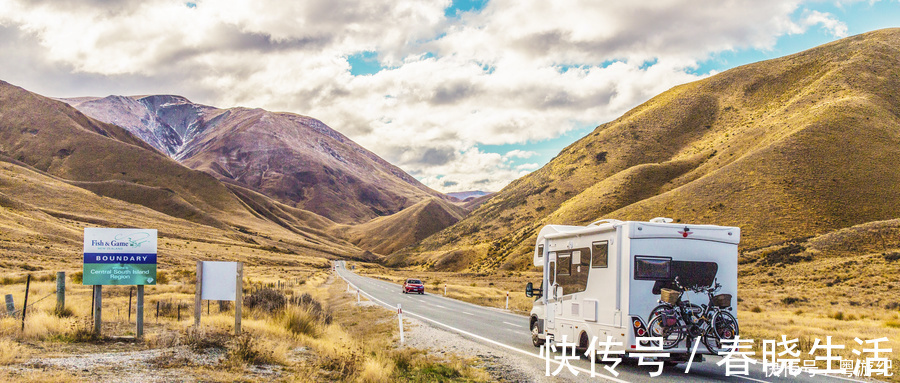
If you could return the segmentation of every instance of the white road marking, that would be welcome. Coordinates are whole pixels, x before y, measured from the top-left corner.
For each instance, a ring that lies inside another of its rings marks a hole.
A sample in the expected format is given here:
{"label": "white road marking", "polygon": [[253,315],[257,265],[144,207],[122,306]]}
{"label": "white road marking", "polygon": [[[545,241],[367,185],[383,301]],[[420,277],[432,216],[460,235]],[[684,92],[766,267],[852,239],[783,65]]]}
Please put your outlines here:
{"label": "white road marking", "polygon": [[[539,359],[546,362],[546,358],[538,354],[536,354],[483,337],[461,329],[456,328],[423,316],[409,312],[404,313],[441,326],[465,335],[479,339],[509,350]],[[373,300],[390,309],[397,308],[361,290],[361,294],[366,295]],[[598,373],[596,377],[619,383],[628,383],[628,382],[614,377],[605,375]],[[866,383],[862,381],[847,378],[838,376],[826,375],[819,375],[827,377],[855,382]],[[575,366],[570,366],[571,368],[589,375],[591,371]],[[735,376],[738,378],[742,378],[756,382],[769,383],[769,382],[743,376]],[[549,362],[559,365],[561,362],[554,360]],[[346,281],[350,283],[348,279],[341,276]],[[466,314],[475,315],[466,312],[462,312]],[[509,324],[508,322],[503,322]]]}
{"label": "white road marking", "polygon": [[756,379],[741,375],[735,375],[736,377],[745,379],[757,382],[765,383],[769,383],[771,382]]}
{"label": "white road marking", "polygon": [[524,326],[517,324],[512,323],[504,321],[502,323],[516,327],[523,328],[524,328]]}
{"label": "white road marking", "polygon": [[444,306],[442,306],[440,305],[434,304],[434,306],[439,308],[446,309],[448,309]]}
{"label": "white road marking", "polygon": [[475,316],[475,314],[463,311],[461,311],[461,313],[466,314],[471,316]]}
{"label": "white road marking", "polygon": [[[409,312],[406,312],[406,314],[444,327],[462,334],[482,340],[507,349],[516,352],[539,359],[543,361],[548,361],[545,357],[510,346],[475,334],[470,332],[453,327],[420,315]],[[629,382],[599,373],[595,376],[619,383],[627,383]],[[395,307],[372,296],[365,292],[362,292],[362,294],[368,295],[371,299],[380,303],[384,306],[390,308]],[[575,366],[569,366],[572,368],[580,372],[591,374],[591,371]],[[561,364],[561,362],[554,360],[550,360],[549,363]]]}

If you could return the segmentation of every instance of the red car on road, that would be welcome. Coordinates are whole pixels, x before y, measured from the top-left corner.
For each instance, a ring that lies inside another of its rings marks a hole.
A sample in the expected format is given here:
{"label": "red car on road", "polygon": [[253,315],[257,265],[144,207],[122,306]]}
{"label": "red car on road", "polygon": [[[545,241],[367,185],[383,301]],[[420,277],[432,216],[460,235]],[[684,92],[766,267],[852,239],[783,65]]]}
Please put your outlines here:
{"label": "red car on road", "polygon": [[402,287],[402,291],[404,294],[409,293],[415,293],[424,294],[424,285],[421,280],[417,279],[407,279]]}

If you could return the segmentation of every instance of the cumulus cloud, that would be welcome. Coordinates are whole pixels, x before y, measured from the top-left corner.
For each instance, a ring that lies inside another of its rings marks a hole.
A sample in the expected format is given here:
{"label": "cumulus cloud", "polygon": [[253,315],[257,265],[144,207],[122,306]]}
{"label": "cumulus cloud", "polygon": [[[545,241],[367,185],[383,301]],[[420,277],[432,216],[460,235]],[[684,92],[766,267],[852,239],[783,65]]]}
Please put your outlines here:
{"label": "cumulus cloud", "polygon": [[531,151],[525,151],[517,149],[508,152],[503,156],[507,158],[520,158],[525,159],[533,157],[533,156],[538,154],[537,152]]}
{"label": "cumulus cloud", "polygon": [[[607,122],[649,98],[676,85],[698,79],[690,70],[715,53],[740,49],[771,49],[779,37],[820,27],[838,38],[847,35],[847,27],[831,14],[806,9],[801,0],[744,0],[698,4],[688,0],[653,2],[575,0],[563,3],[534,0],[490,0],[482,10],[444,17],[451,0],[361,0],[253,1],[229,0],[180,2],[167,0],[124,1],[78,0],[70,2],[0,0],[0,78],[50,96],[168,93],[182,94],[197,102],[223,107],[243,105],[314,116],[440,191],[496,190],[541,165],[534,163],[513,165],[511,159],[530,159],[531,151],[512,151],[502,155],[478,150],[476,145],[526,144],[557,137],[574,129]],[[353,76],[348,58],[361,52],[373,52],[384,70],[365,76]]]}

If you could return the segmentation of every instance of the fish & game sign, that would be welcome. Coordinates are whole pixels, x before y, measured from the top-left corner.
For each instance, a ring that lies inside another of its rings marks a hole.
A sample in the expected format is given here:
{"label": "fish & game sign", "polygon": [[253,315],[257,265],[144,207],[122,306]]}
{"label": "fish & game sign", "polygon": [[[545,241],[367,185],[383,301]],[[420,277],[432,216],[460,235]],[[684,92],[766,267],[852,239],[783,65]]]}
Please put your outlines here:
{"label": "fish & game sign", "polygon": [[157,229],[84,228],[84,250],[83,285],[155,285],[157,274]]}

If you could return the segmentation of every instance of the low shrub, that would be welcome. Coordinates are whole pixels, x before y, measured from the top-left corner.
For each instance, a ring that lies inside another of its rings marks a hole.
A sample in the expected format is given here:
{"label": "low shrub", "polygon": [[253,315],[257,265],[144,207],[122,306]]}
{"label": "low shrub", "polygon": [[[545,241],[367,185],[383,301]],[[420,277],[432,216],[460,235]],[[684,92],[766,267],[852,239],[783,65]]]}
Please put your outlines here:
{"label": "low shrub", "polygon": [[781,299],[781,302],[786,305],[790,305],[796,303],[802,302],[806,302],[809,301],[805,298],[789,297],[785,297]]}
{"label": "low shrub", "polygon": [[254,365],[273,364],[277,363],[274,357],[274,353],[270,350],[263,350],[257,344],[254,337],[249,333],[245,333],[232,339],[228,344],[228,352],[225,360],[231,364],[243,364],[245,363]]}
{"label": "low shrub", "polygon": [[280,319],[285,328],[295,334],[301,334],[313,337],[318,337],[322,332],[320,328],[318,319],[308,311],[300,307],[292,306],[290,308],[283,310]]}
{"label": "low shrub", "polygon": [[788,265],[806,261],[812,261],[812,255],[794,255],[804,252],[806,248],[798,244],[790,244],[786,246],[763,254],[761,258],[761,264],[766,265],[778,265],[776,264]]}
{"label": "low shrub", "polygon": [[192,326],[187,328],[186,328],[181,340],[183,344],[188,346],[195,351],[203,351],[209,349],[225,349],[231,339],[231,335],[223,331],[205,331]]}
{"label": "low shrub", "polygon": [[284,294],[275,290],[266,288],[255,291],[243,299],[243,306],[247,308],[247,309],[256,310],[267,313],[274,313],[284,308],[287,300]]}

